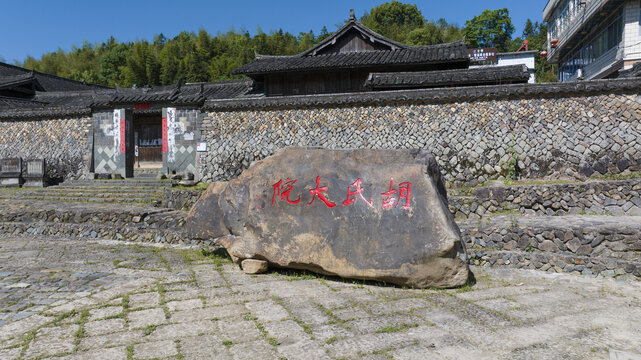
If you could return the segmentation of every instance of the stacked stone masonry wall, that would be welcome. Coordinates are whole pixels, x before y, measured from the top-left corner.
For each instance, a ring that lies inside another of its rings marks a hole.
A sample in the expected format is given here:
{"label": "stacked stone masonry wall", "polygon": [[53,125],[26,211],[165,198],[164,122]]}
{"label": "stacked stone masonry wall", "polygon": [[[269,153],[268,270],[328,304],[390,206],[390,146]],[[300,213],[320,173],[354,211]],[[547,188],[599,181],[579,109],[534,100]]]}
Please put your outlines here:
{"label": "stacked stone masonry wall", "polygon": [[570,214],[591,214],[641,216],[641,179],[635,179],[612,181],[603,181],[563,184],[549,184],[490,187],[482,187],[475,190],[472,196],[457,196],[454,190],[454,196],[449,197],[450,210],[457,219],[476,219],[506,212],[528,215],[537,215],[560,216]]}
{"label": "stacked stone masonry wall", "polygon": [[163,190],[162,196],[161,207],[168,208],[176,210],[182,210],[189,211],[193,205],[197,202],[203,191],[199,190],[175,189],[169,188]]}
{"label": "stacked stone masonry wall", "polygon": [[42,158],[46,159],[47,175],[51,178],[78,179],[84,177],[87,172],[90,153],[88,141],[91,125],[91,120],[88,116],[78,118],[45,119],[37,120],[0,120],[0,158],[20,157],[24,160],[31,158]]}
{"label": "stacked stone masonry wall", "polygon": [[[586,269],[592,273],[597,273],[609,270],[618,274],[632,273],[636,276],[641,276],[641,264],[639,264],[639,253],[641,249],[641,225],[636,217],[628,217],[622,222],[617,218],[598,216],[578,217],[569,215],[564,217],[551,217],[544,223],[528,217],[504,216],[496,217],[491,220],[466,220],[458,222],[472,263],[483,265],[487,262],[493,266],[498,259],[500,265],[512,264],[540,269],[547,270],[552,266],[567,272],[577,271],[582,272]],[[497,252],[510,252],[496,256]]]}
{"label": "stacked stone masonry wall", "polygon": [[426,148],[436,156],[447,180],[456,185],[472,185],[492,179],[501,179],[511,174],[526,178],[570,178],[583,179],[596,173],[609,174],[641,170],[641,98],[636,94],[579,94],[575,96],[481,100],[442,103],[398,102],[382,105],[358,105],[288,109],[271,108],[255,110],[217,110],[203,115],[201,140],[208,142],[208,152],[199,153],[199,170],[202,181],[226,180],[237,176],[254,161],[262,159],[287,146],[320,146],[330,148]]}

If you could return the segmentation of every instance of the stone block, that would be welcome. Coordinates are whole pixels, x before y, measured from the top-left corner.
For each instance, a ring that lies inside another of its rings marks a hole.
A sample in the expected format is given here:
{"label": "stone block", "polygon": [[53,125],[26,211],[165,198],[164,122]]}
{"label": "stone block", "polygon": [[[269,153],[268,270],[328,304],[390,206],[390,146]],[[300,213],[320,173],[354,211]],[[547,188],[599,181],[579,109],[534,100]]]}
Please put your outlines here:
{"label": "stone block", "polygon": [[194,208],[187,220],[188,226],[197,229],[196,218],[215,226],[204,233],[224,235],[217,240],[237,262],[246,259],[261,259],[280,267],[290,267],[352,278],[378,280],[415,287],[450,287],[463,285],[469,277],[463,242],[449,210],[439,167],[431,154],[422,150],[329,150],[317,148],[290,148],[259,162],[236,179],[204,194]]}
{"label": "stone block", "polygon": [[22,175],[22,158],[5,158],[0,160],[0,187],[20,187],[24,182]]}
{"label": "stone block", "polygon": [[27,159],[26,162],[26,172],[24,175],[24,187],[45,187],[47,179],[46,170],[46,161],[43,159]]}
{"label": "stone block", "polygon": [[251,259],[245,259],[241,262],[241,266],[245,274],[258,274],[266,272],[268,268],[268,262],[263,260]]}

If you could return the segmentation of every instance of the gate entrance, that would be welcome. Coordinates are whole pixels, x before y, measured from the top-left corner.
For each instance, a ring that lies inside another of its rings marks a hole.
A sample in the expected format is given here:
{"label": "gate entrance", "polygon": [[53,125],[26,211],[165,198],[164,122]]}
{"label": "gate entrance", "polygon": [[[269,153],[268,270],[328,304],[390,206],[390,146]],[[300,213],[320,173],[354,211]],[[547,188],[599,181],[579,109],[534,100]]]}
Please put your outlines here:
{"label": "gate entrance", "polygon": [[134,131],[134,169],[156,169],[162,168],[162,123],[160,115],[147,115],[149,116],[134,115],[133,127]]}

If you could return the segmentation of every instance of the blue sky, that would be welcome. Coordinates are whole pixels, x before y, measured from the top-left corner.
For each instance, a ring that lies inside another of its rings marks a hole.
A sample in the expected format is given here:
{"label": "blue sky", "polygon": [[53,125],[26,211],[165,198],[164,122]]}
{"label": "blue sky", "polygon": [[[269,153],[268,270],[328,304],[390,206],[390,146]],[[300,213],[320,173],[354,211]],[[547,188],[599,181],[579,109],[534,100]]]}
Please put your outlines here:
{"label": "blue sky", "polygon": [[[74,45],[80,46],[84,40],[93,43],[102,42],[113,36],[120,41],[151,40],[155,34],[162,33],[170,39],[184,30],[197,32],[201,27],[213,34],[231,29],[245,29],[254,34],[259,25],[265,32],[280,29],[296,34],[312,30],[317,34],[324,25],[331,32],[349,16],[349,9],[354,7],[357,18],[361,16],[365,11],[386,1],[380,0],[325,0],[319,1],[297,0],[230,0],[223,1],[157,0],[113,0],[105,1],[83,0],[30,0],[29,2],[15,1],[3,1],[0,16],[0,57],[11,64],[16,60],[22,61],[29,55],[38,58],[43,54],[61,48],[67,52]],[[515,35],[520,35],[527,18],[541,22],[542,12],[547,0],[463,0],[433,1],[402,1],[409,3],[415,3],[427,19],[445,18],[449,22],[464,25],[465,21],[487,9],[508,8],[516,29]]]}

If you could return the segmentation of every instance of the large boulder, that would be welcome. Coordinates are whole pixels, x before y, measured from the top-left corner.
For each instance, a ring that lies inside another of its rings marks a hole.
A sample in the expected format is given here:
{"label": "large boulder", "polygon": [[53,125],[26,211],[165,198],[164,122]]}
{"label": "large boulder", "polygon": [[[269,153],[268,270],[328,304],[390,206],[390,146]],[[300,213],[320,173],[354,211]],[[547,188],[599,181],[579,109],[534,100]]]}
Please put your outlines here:
{"label": "large boulder", "polygon": [[414,287],[454,287],[464,285],[470,276],[464,245],[458,228],[448,208],[446,194],[437,162],[429,152],[422,150],[330,150],[318,148],[287,148],[257,163],[229,182],[212,184],[194,206],[187,220],[187,229],[191,237],[214,239],[227,250],[234,260],[254,259],[265,260],[272,266],[301,269],[348,278],[374,280]]}

